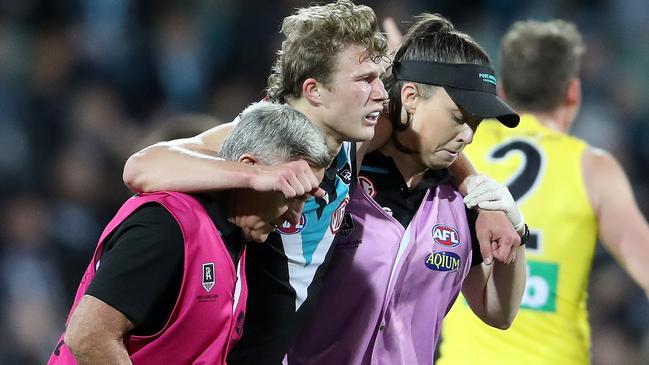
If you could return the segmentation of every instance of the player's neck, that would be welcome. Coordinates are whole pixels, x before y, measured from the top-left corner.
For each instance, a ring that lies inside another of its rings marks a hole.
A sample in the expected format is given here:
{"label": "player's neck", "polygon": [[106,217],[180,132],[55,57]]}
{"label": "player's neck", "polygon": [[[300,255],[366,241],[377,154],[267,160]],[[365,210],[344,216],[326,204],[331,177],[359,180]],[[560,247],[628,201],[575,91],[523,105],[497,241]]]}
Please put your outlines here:
{"label": "player's neck", "polygon": [[414,187],[420,182],[425,173],[428,169],[419,159],[415,157],[417,154],[406,153],[398,149],[391,140],[380,148],[380,152],[387,156],[391,157],[401,174],[408,187]]}
{"label": "player's neck", "polygon": [[296,110],[303,114],[322,131],[325,137],[326,144],[329,150],[331,156],[336,156],[340,150],[343,142],[340,135],[328,126],[321,115],[316,108],[313,108],[303,97],[298,99],[287,100],[287,104],[291,105]]}
{"label": "player's neck", "polygon": [[540,123],[546,127],[561,133],[568,133],[572,124],[573,116],[571,116],[571,111],[564,107],[559,107],[551,111],[545,112],[531,112],[531,114],[535,116]]}

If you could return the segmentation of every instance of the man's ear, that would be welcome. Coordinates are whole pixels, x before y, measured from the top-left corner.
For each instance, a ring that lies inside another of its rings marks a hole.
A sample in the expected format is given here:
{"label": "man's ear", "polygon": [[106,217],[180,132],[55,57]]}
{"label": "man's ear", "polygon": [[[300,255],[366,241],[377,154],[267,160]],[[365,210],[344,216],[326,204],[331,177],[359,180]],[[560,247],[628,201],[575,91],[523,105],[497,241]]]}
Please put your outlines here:
{"label": "man's ear", "polygon": [[407,82],[402,86],[400,95],[401,99],[402,106],[408,114],[412,114],[415,112],[418,100],[419,100],[419,94],[417,86],[411,82]]}
{"label": "man's ear", "polygon": [[258,163],[258,161],[253,155],[246,153],[244,153],[239,157],[238,162],[251,165],[254,165]]}
{"label": "man's ear", "polygon": [[302,91],[305,98],[312,104],[320,105],[322,102],[320,91],[322,86],[316,79],[312,78],[308,78],[303,82]]}
{"label": "man's ear", "polygon": [[581,84],[579,78],[574,78],[569,81],[567,89],[566,88],[565,104],[570,106],[579,105],[581,101]]}

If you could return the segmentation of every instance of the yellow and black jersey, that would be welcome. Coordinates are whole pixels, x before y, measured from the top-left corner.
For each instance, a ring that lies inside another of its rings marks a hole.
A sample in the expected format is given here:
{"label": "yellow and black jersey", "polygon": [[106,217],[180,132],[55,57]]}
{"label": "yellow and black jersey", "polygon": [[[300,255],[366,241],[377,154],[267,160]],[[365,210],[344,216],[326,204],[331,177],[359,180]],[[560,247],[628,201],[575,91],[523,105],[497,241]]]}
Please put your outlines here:
{"label": "yellow and black jersey", "polygon": [[491,364],[564,364],[577,365],[590,363],[590,334],[586,303],[588,282],[596,244],[597,228],[596,219],[586,191],[582,170],[582,155],[588,146],[584,141],[546,128],[530,115],[524,115],[518,128],[509,129],[494,121],[486,121],[481,124],[472,144],[466,148],[465,152],[477,170],[508,186],[524,215],[531,233],[526,249],[527,263],[527,283],[520,310],[511,328],[504,331],[490,327],[479,320],[472,312],[462,297],[458,298],[444,322],[438,365]]}

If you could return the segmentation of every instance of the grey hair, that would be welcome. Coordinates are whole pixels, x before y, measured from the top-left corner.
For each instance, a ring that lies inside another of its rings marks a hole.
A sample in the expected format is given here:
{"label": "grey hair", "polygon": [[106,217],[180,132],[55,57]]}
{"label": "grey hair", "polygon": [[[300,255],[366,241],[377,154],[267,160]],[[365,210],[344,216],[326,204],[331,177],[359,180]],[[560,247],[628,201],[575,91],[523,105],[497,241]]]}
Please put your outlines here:
{"label": "grey hair", "polygon": [[250,105],[241,113],[237,124],[225,139],[219,154],[222,159],[237,161],[241,155],[247,153],[253,156],[262,164],[269,165],[303,159],[315,168],[326,168],[331,164],[332,157],[327,147],[323,133],[303,114],[288,105],[262,101]]}

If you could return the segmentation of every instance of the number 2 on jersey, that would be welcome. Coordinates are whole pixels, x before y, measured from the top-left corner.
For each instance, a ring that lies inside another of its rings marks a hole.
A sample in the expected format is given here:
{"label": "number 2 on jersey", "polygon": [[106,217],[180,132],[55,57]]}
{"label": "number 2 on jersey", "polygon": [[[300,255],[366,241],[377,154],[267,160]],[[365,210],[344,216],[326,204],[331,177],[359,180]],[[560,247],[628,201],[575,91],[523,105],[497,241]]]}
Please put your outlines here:
{"label": "number 2 on jersey", "polygon": [[[510,177],[505,182],[515,201],[519,205],[535,191],[543,176],[543,172],[545,165],[545,156],[540,148],[532,141],[528,139],[510,139],[494,147],[488,155],[489,160],[496,163],[503,162],[515,155],[521,156],[522,162],[518,170]],[[540,238],[542,233],[540,231],[532,229],[530,235],[527,245],[527,249],[537,251],[541,248]]]}

